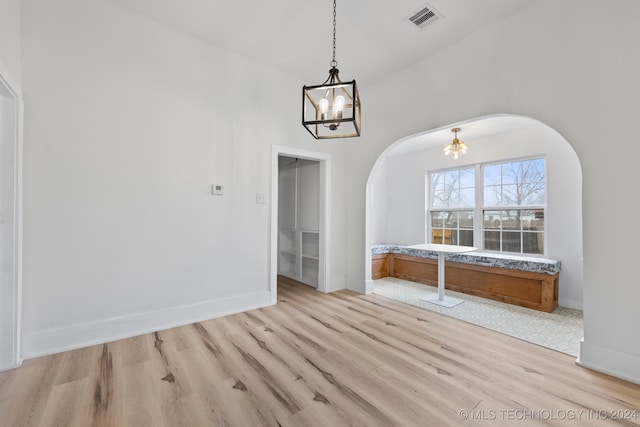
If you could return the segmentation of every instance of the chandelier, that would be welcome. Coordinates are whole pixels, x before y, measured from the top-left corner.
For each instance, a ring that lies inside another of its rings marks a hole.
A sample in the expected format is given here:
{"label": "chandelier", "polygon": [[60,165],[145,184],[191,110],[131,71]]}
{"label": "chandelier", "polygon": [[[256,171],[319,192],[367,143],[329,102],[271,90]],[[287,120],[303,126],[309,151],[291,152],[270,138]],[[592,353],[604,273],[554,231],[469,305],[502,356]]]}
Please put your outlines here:
{"label": "chandelier", "polygon": [[339,77],[336,58],[336,0],[333,4],[333,58],[330,64],[329,76],[322,85],[303,86],[303,94],[302,125],[317,139],[326,139],[355,137],[360,136],[361,105],[355,79],[349,82],[342,82]]}
{"label": "chandelier", "polygon": [[460,155],[466,154],[468,148],[466,144],[457,138],[457,134],[460,130],[460,128],[452,128],[451,130],[455,135],[453,141],[446,146],[444,150],[444,154],[453,158],[454,159],[458,159]]}

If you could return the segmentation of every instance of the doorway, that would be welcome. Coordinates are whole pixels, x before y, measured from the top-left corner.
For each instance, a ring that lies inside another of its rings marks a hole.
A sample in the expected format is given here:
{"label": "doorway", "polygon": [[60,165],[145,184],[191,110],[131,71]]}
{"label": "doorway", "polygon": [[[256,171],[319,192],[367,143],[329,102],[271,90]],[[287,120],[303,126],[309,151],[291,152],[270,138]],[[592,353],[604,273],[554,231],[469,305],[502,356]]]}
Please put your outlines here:
{"label": "doorway", "polygon": [[278,275],[284,276],[314,288],[318,288],[319,266],[319,161],[295,158],[281,155],[278,160]]}
{"label": "doorway", "polygon": [[322,292],[328,292],[327,277],[330,277],[330,264],[327,252],[329,245],[329,201],[327,196],[330,176],[330,158],[329,154],[281,146],[272,146],[272,170],[270,262],[270,284],[272,303],[277,301],[277,276],[282,275],[313,287]]}
{"label": "doorway", "polygon": [[20,239],[21,235],[20,228],[20,161],[21,157],[20,144],[20,100],[18,94],[0,73],[0,371],[14,368],[19,366],[21,362],[19,349],[20,345]]}
{"label": "doorway", "polygon": [[[579,353],[583,334],[582,305],[583,272],[582,251],[582,172],[577,154],[567,140],[548,125],[528,117],[505,114],[495,114],[471,119],[406,137],[391,145],[378,159],[370,174],[366,191],[366,215],[365,272],[367,291],[396,296],[402,300],[429,309],[434,305],[419,300],[431,291],[420,284],[393,279],[381,281],[372,280],[372,261],[371,248],[373,244],[391,242],[406,246],[433,241],[428,208],[434,204],[430,200],[428,172],[467,169],[482,171],[483,166],[541,157],[545,158],[545,173],[544,252],[539,255],[561,261],[559,297],[559,308],[551,314],[481,299],[470,294],[452,295],[467,301],[456,309],[440,310],[445,314],[478,323],[484,326],[574,355]],[[465,128],[470,150],[465,156],[455,160],[442,155],[443,141],[448,141],[453,126]],[[485,188],[481,186],[470,192],[470,206],[475,206],[474,215],[484,227],[485,215],[483,200]],[[486,235],[482,227],[471,245],[488,252]],[[501,256],[519,256],[502,252]]]}

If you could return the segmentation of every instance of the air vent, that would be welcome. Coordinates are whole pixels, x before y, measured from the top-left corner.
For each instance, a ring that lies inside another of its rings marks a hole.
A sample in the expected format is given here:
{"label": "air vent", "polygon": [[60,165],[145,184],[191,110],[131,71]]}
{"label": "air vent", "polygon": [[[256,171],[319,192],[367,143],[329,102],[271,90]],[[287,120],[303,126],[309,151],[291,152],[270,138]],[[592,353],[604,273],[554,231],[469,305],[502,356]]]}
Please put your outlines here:
{"label": "air vent", "polygon": [[412,14],[408,19],[412,24],[421,29],[422,29],[439,19],[442,16],[434,10],[431,6],[426,5],[421,8]]}

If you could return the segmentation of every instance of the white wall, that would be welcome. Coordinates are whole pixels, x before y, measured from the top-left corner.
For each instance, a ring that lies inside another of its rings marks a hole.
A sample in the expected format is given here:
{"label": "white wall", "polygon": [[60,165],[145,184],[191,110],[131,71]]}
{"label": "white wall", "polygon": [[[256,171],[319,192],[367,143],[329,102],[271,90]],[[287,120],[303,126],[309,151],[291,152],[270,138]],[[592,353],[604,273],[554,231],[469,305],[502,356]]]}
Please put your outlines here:
{"label": "white wall", "polygon": [[0,370],[12,368],[20,364],[18,328],[19,324],[20,277],[19,273],[20,253],[20,201],[18,173],[20,169],[20,155],[21,145],[19,124],[21,120],[18,116],[21,104],[21,89],[20,85],[21,73],[21,23],[20,0],[0,0]]}
{"label": "white wall", "polygon": [[627,144],[625,154],[611,149],[623,131],[632,132],[640,115],[640,49],[640,32],[636,29],[640,18],[640,1],[624,0],[608,3],[603,15],[600,2],[575,0],[562,1],[537,0],[522,10],[450,46],[370,87],[363,88],[363,137],[349,142],[348,155],[351,162],[348,197],[351,203],[348,213],[349,246],[348,283],[351,289],[365,291],[366,255],[368,242],[365,237],[367,179],[376,160],[387,147],[406,136],[470,118],[499,113],[510,113],[535,118],[555,129],[573,146],[580,160],[583,176],[584,297],[585,334],[579,361],[583,365],[640,382],[640,342],[637,338],[637,328],[640,323],[640,288],[637,284],[636,253],[638,230],[628,226],[639,206],[638,197],[632,197],[640,148],[637,144]]}
{"label": "white wall", "polygon": [[16,345],[17,319],[16,313],[18,293],[16,264],[17,258],[16,252],[18,235],[16,226],[16,171],[15,167],[16,157],[15,130],[16,120],[16,100],[2,94],[7,91],[0,80],[0,370],[15,367],[18,362]]}
{"label": "white wall", "polygon": [[[26,93],[25,176],[24,351],[28,357],[240,311],[269,303],[269,205],[256,204],[256,193],[270,193],[271,144],[305,147],[336,154],[336,183],[342,182],[342,148],[312,140],[299,122],[299,99],[303,83],[252,61],[212,47],[189,36],[100,0],[23,0],[23,85]],[[335,283],[344,285],[344,239],[336,237],[331,253],[335,258]],[[344,236],[341,223],[344,192],[339,187],[331,194],[337,207],[333,229]],[[210,196],[210,184],[224,184],[225,196]]]}
{"label": "white wall", "polygon": [[559,302],[561,306],[581,309],[583,281],[582,248],[582,177],[577,155],[570,145],[558,134],[542,124],[534,124],[525,128],[476,139],[467,133],[462,139],[469,145],[469,153],[457,160],[442,155],[442,149],[448,141],[444,141],[439,146],[416,152],[385,157],[387,180],[373,187],[373,194],[380,199],[386,198],[382,213],[374,208],[372,213],[374,221],[379,214],[386,218],[385,237],[378,241],[405,244],[424,243],[426,234],[425,207],[425,177],[427,172],[464,166],[526,157],[545,156],[547,172],[547,209],[545,213],[545,257],[561,260]]}
{"label": "white wall", "polygon": [[21,74],[21,0],[0,0],[0,73],[15,86],[14,90],[19,90]]}

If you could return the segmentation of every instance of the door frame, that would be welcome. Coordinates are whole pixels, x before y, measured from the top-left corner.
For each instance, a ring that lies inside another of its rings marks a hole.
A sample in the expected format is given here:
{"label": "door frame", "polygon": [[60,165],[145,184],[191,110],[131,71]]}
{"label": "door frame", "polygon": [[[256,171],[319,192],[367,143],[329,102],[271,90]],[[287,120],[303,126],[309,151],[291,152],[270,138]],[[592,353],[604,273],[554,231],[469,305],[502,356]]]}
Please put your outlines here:
{"label": "door frame", "polygon": [[271,300],[272,305],[277,302],[277,277],[278,241],[278,156],[295,157],[319,162],[319,244],[319,273],[317,290],[324,293],[329,292],[328,279],[331,275],[329,254],[330,240],[330,200],[329,195],[331,171],[331,154],[278,145],[272,145],[271,182],[270,247],[270,265],[269,269]]}
{"label": "door frame", "polygon": [[11,172],[13,176],[13,185],[10,189],[11,204],[7,209],[12,211],[11,221],[5,225],[12,228],[12,240],[2,244],[7,246],[1,249],[11,252],[13,260],[11,279],[6,293],[12,300],[11,311],[0,313],[2,317],[1,325],[8,330],[0,331],[12,336],[11,348],[0,350],[8,354],[2,354],[0,361],[0,371],[16,368],[20,366],[22,362],[20,347],[21,347],[22,270],[22,163],[23,153],[22,148],[23,102],[19,86],[10,77],[4,66],[0,61],[0,88],[2,92],[0,96],[7,97],[13,101],[12,117],[10,119],[13,123],[13,132],[9,138],[5,138],[0,135],[0,144],[13,154],[13,168]]}

